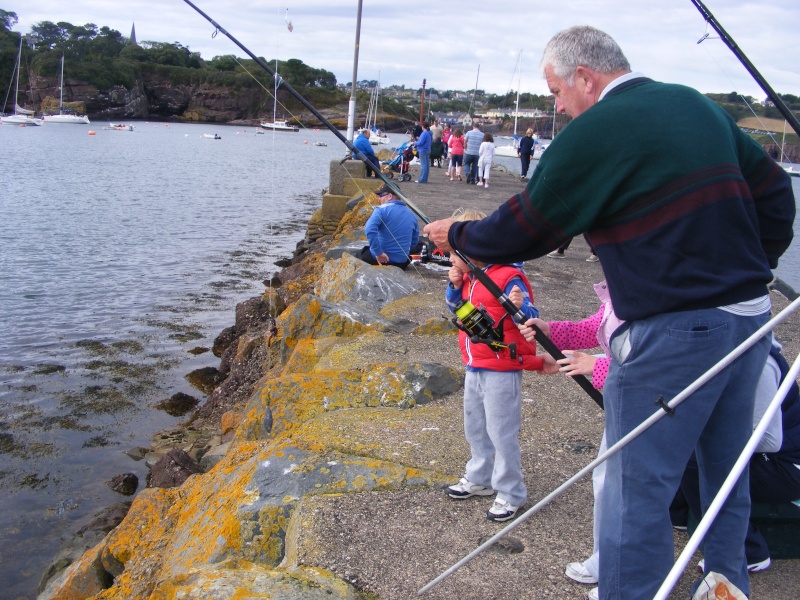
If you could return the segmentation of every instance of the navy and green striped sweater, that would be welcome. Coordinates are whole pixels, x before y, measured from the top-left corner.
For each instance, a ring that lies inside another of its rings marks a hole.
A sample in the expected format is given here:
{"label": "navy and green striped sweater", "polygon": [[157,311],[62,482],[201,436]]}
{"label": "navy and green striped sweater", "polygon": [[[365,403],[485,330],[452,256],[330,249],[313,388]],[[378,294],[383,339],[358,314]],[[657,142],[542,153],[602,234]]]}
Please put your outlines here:
{"label": "navy and green striped sweater", "polygon": [[617,315],[624,320],[642,319],[660,313],[721,306],[763,296],[778,260],[791,242],[795,203],[789,176],[715,104],[691,88],[636,78],[610,91],[606,97],[573,120],[552,142],[524,191],[511,199],[485,220],[453,223],[449,235],[450,245],[483,262],[506,263],[537,258],[554,249],[569,238],[585,232],[601,262]]}

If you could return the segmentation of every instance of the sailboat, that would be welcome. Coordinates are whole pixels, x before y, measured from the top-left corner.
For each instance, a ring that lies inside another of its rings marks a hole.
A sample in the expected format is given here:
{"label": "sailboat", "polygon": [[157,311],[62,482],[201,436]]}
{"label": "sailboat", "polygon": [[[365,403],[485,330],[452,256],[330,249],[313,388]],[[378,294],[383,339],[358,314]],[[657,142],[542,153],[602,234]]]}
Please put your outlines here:
{"label": "sailboat", "polygon": [[544,152],[555,137],[555,131],[557,111],[557,104],[554,103],[553,113],[552,132],[550,139],[544,139],[540,140],[535,136],[536,141],[534,149],[533,160],[539,160]]}
{"label": "sailboat", "polygon": [[517,151],[519,143],[519,139],[517,135],[517,126],[518,122],[521,80],[521,58],[522,50],[520,49],[517,61],[518,79],[515,114],[514,115],[514,123],[513,144],[495,147],[495,156],[514,157],[518,156]]}
{"label": "sailboat", "polygon": [[19,80],[21,60],[21,54],[23,41],[23,37],[20,35],[20,43],[16,67],[16,77],[14,103],[15,104],[14,115],[0,117],[0,123],[12,124],[41,126],[43,121],[33,117],[34,112],[20,107],[17,101],[18,96]]}
{"label": "sailboat", "polygon": [[85,115],[64,114],[63,109],[63,99],[64,77],[64,57],[62,54],[61,65],[60,92],[59,103],[59,114],[46,116],[45,121],[49,123],[88,124],[90,124],[89,118]]}
{"label": "sailboat", "polygon": [[372,89],[370,96],[370,103],[368,109],[367,117],[365,123],[365,128],[370,130],[370,134],[369,141],[371,145],[387,144],[391,143],[388,135],[378,130],[377,125],[377,116],[379,105],[380,82]]}

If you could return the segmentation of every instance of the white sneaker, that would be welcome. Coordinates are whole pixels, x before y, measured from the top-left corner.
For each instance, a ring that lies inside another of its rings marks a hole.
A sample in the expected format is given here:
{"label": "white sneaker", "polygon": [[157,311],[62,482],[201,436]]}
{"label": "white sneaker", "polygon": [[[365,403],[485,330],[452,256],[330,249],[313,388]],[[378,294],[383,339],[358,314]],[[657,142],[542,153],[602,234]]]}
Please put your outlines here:
{"label": "white sneaker", "polygon": [[487,184],[486,182],[484,185],[484,188],[488,188],[489,186],[488,182]]}
{"label": "white sneaker", "polygon": [[519,508],[519,505],[513,505],[506,501],[499,499],[495,499],[492,507],[487,512],[487,517],[490,521],[499,522],[504,522],[513,518]]}
{"label": "white sneaker", "polygon": [[554,258],[565,258],[565,254],[563,252],[559,252],[558,249],[547,254],[547,257]]}
{"label": "white sneaker", "polygon": [[476,183],[477,186],[481,186],[483,185],[482,182],[480,182],[480,181]]}
{"label": "white sneaker", "polygon": [[595,577],[585,568],[583,563],[577,562],[567,564],[565,571],[566,576],[573,580],[583,584],[597,584],[599,580]]}
{"label": "white sneaker", "polygon": [[587,596],[587,600],[599,600],[599,588],[595,587],[588,592]]}
{"label": "white sneaker", "polygon": [[474,496],[489,496],[494,494],[494,490],[491,488],[476,484],[471,482],[465,478],[461,478],[457,484],[452,485],[447,488],[447,493],[449,497],[456,499],[465,499]]}
{"label": "white sneaker", "polygon": [[597,262],[599,259],[596,254],[590,254],[588,258],[587,256],[586,262]]}
{"label": "white sneaker", "polygon": [[[767,569],[771,566],[771,559],[772,558],[768,557],[764,560],[759,562],[753,563],[747,565],[748,571],[749,573],[759,572],[763,571]],[[704,570],[704,559],[701,559],[697,565],[697,571],[703,574]]]}

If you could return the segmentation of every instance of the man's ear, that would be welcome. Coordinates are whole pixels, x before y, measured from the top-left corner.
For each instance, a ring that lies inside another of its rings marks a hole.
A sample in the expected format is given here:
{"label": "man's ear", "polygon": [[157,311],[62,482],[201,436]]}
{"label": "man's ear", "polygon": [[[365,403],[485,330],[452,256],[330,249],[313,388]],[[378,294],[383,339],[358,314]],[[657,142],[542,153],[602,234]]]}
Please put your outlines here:
{"label": "man's ear", "polygon": [[575,83],[576,87],[580,86],[580,89],[585,92],[591,94],[594,90],[595,84],[594,71],[583,66],[577,66],[575,74]]}

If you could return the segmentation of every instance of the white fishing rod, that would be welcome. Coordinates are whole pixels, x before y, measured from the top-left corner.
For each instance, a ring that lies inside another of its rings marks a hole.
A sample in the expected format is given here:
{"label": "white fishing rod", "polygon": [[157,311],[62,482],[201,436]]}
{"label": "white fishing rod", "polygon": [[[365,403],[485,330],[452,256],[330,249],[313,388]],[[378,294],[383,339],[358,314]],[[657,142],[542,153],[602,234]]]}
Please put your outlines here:
{"label": "white fishing rod", "polygon": [[740,476],[749,465],[751,457],[775,414],[779,410],[784,399],[800,373],[800,357],[797,357],[787,374],[735,464],[676,562],[654,597],[654,600],[665,600],[685,569],[720,510]]}
{"label": "white fishing rod", "polygon": [[585,475],[622,449],[663,417],[671,412],[683,401],[737,359],[765,335],[770,332],[800,306],[800,298],[798,298],[749,337],[722,359],[666,404],[661,397],[658,401],[661,408],[603,453],[510,524],[486,541],[419,590],[416,595],[422,595],[490,547],[552,501],[560,496]]}

